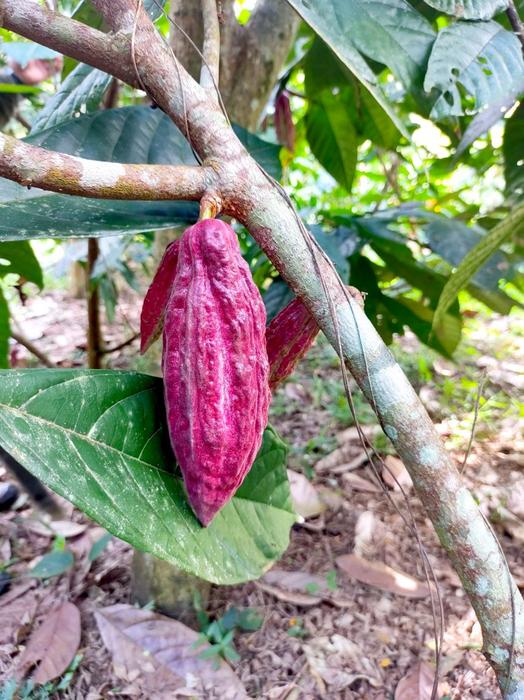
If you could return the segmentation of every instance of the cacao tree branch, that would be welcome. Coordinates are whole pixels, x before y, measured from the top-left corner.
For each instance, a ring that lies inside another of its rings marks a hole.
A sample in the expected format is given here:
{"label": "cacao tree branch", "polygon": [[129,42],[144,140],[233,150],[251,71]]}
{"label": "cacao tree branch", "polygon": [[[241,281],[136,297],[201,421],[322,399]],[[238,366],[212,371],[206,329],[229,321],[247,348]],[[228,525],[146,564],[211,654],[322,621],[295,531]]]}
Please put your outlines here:
{"label": "cacao tree branch", "polygon": [[524,52],[524,24],[521,19],[518,11],[513,0],[509,0],[508,5],[506,12],[507,17],[514,32],[517,36],[522,45]]}
{"label": "cacao tree branch", "polygon": [[216,0],[201,0],[203,27],[203,42],[202,51],[203,57],[200,78],[200,82],[201,86],[209,90],[215,95],[218,88],[219,80],[220,46],[220,29],[216,3]]}
{"label": "cacao tree branch", "polygon": [[[236,218],[245,225],[289,284],[306,305],[334,347],[340,350],[347,365],[376,412],[382,426],[408,469],[418,494],[472,602],[483,631],[483,651],[496,672],[500,686],[508,689],[508,698],[524,698],[524,603],[509,572],[499,543],[461,479],[414,390],[358,304],[345,298],[342,283],[331,266],[312,249],[290,202],[270,178],[262,172],[237,139],[217,105],[177,62],[156,33],[145,13],[139,13],[136,30],[135,57],[142,81],[151,96],[185,133],[184,124],[188,125],[188,137],[204,164],[210,166],[216,175],[214,183],[224,213]],[[92,0],[119,38],[118,46],[123,47],[119,60],[130,62],[129,39],[136,8],[133,0]],[[68,52],[76,59],[76,48],[71,45]],[[47,44],[54,48],[52,36],[46,35]],[[334,307],[336,324],[331,313]],[[332,300],[326,298],[326,288]]]}
{"label": "cacao tree branch", "polygon": [[31,145],[9,136],[0,133],[0,175],[26,186],[33,186],[60,193],[108,199],[145,200],[200,200],[213,178],[213,173],[210,169],[197,166],[138,165],[114,163],[82,159]]}
{"label": "cacao tree branch", "polygon": [[87,63],[114,76],[135,87],[140,87],[131,62],[122,62],[122,56],[126,51],[126,44],[130,43],[130,37],[110,36],[30,0],[0,0],[0,25],[5,28],[66,55],[74,57],[76,60]]}

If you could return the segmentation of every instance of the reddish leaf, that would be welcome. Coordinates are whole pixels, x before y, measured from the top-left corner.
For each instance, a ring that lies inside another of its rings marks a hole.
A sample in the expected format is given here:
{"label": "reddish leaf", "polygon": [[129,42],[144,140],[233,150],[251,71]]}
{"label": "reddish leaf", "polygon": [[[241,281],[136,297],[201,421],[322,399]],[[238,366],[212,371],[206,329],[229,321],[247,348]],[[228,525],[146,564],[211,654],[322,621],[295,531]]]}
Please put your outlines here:
{"label": "reddish leaf", "polygon": [[39,684],[45,683],[61,675],[67,668],[74,658],[79,646],[81,629],[80,618],[80,613],[77,607],[70,602],[66,602],[59,607],[52,610],[37,629],[32,634],[25,649],[20,658],[17,673],[18,677],[24,677],[36,664],[36,669],[32,675],[33,680]]}
{"label": "reddish leaf", "polygon": [[387,592],[411,598],[423,598],[429,596],[429,589],[426,583],[421,582],[404,573],[393,569],[381,562],[371,562],[354,554],[338,556],[336,562],[340,569],[359,582],[378,588]]}
{"label": "reddish leaf", "polygon": [[284,90],[278,94],[275,103],[275,107],[274,120],[278,141],[288,149],[293,154],[295,147],[296,132],[294,123],[292,117],[289,98],[288,94]]}

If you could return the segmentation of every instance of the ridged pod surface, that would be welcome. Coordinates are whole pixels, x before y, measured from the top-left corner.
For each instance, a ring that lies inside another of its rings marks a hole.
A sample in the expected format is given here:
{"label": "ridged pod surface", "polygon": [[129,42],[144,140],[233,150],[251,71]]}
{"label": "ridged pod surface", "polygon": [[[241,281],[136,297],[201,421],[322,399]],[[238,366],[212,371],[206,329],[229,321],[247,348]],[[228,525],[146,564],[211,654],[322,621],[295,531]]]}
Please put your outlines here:
{"label": "ridged pod surface", "polygon": [[162,333],[165,310],[174,282],[179,254],[180,241],[176,240],[168,245],[144,299],[141,314],[140,324],[141,342],[140,352],[143,354]]}
{"label": "ridged pod surface", "polygon": [[315,341],[319,331],[318,325],[300,299],[295,298],[271,321],[266,330],[266,344],[270,368],[269,384],[272,391],[293,372],[300,359],[305,355]]}
{"label": "ridged pod surface", "polygon": [[265,308],[259,292],[252,280],[248,265],[241,256],[236,234],[228,224],[208,218],[186,230],[181,240],[176,279],[165,313],[163,360],[164,390],[171,443],[182,472],[191,506],[202,524],[207,525],[234,494],[252,465],[261,444],[263,432],[267,423],[270,394],[268,385],[269,369],[265,341]]}

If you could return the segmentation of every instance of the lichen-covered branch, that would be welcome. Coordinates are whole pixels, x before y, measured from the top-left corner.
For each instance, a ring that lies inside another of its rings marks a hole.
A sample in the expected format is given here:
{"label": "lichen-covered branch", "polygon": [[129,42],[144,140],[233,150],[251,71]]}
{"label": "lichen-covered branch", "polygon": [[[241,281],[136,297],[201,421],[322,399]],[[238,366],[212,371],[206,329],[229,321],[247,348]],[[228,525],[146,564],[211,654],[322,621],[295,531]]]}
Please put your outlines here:
{"label": "lichen-covered branch", "polygon": [[216,98],[216,91],[218,87],[219,81],[220,45],[220,30],[218,17],[216,0],[201,0],[203,29],[203,42],[202,51],[203,57],[200,78],[200,82],[201,86],[209,90]]}
{"label": "lichen-covered branch", "polygon": [[88,160],[52,151],[26,143],[8,135],[0,134],[0,175],[25,186],[32,186],[55,192],[89,197],[132,200],[200,200],[213,179],[213,171],[199,166],[137,165]]}
{"label": "lichen-covered branch", "polygon": [[[340,348],[347,365],[375,410],[383,428],[410,472],[417,492],[472,602],[483,630],[484,653],[495,670],[502,688],[508,687],[508,699],[524,698],[524,602],[507,570],[500,546],[458,473],[412,387],[358,304],[345,298],[340,279],[324,259],[317,260],[306,240],[292,205],[282,192],[258,167],[232,132],[218,106],[176,61],[143,12],[136,15],[135,0],[92,0],[115,33],[114,37],[121,48],[120,65],[110,72],[124,73],[126,63],[131,64],[129,37],[135,30],[135,61],[140,71],[141,82],[151,96],[188,137],[205,166],[211,168],[215,177],[207,193],[221,202],[223,212],[236,218],[246,226],[286,280],[307,306],[335,348]],[[37,40],[55,49],[54,34],[43,32]],[[68,53],[77,58],[77,42],[69,41]],[[514,642],[513,667],[509,668],[510,651]],[[13,4],[13,0],[0,0],[0,7]],[[335,327],[331,312],[334,307],[338,323]],[[98,65],[95,56],[87,62]],[[17,5],[34,4],[17,0]],[[325,296],[328,288],[331,302]]]}

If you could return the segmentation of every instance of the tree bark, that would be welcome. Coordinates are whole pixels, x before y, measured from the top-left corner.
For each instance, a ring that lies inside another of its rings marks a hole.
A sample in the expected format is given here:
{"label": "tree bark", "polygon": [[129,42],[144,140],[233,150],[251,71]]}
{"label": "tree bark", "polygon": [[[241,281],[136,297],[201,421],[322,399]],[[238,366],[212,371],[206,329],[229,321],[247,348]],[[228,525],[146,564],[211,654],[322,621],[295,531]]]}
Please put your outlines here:
{"label": "tree bark", "polygon": [[[484,640],[483,651],[496,672],[500,686],[514,700],[524,697],[524,602],[509,572],[499,543],[461,479],[414,390],[358,304],[346,295],[343,283],[307,234],[287,196],[256,164],[233,133],[219,107],[199,85],[195,83],[162,42],[144,11],[137,14],[134,0],[92,0],[113,29],[113,33],[104,39],[91,29],[88,40],[102,49],[100,54],[94,53],[86,60],[104,70],[128,76],[134,85],[138,77],[128,69],[136,64],[143,85],[154,100],[182,130],[189,124],[189,137],[202,162],[210,166],[213,173],[205,196],[221,204],[223,213],[236,218],[245,225],[287,282],[306,305],[359,384],[411,475],[416,490],[469,596],[482,628]],[[50,17],[41,23],[41,12],[34,3],[17,0],[0,0],[0,12],[5,27],[77,57],[78,43],[85,35],[85,28],[77,37],[71,24],[65,29],[61,19],[49,30]],[[522,226],[524,205],[509,213],[507,225]],[[115,45],[121,49],[117,65],[111,64]],[[104,49],[104,41],[111,43],[111,50]]]}
{"label": "tree bark", "polygon": [[[242,27],[235,17],[232,0],[223,0],[221,7],[220,93],[230,119],[245,128],[255,130],[280,72],[290,51],[300,20],[298,16],[285,0],[259,0],[247,25]],[[201,51],[203,43],[201,0],[175,0],[171,4],[171,16],[189,35]],[[196,80],[200,74],[201,58],[181,32],[172,27],[171,44],[178,59]]]}

